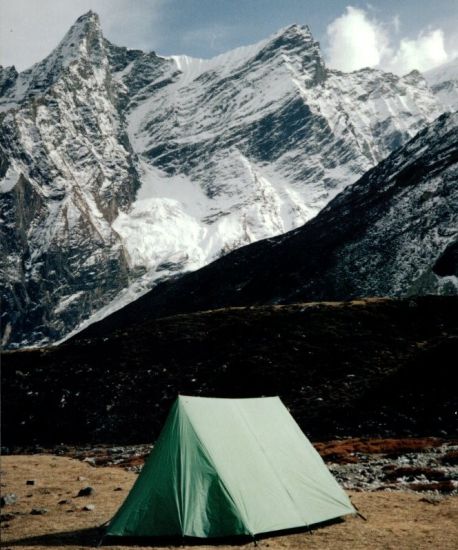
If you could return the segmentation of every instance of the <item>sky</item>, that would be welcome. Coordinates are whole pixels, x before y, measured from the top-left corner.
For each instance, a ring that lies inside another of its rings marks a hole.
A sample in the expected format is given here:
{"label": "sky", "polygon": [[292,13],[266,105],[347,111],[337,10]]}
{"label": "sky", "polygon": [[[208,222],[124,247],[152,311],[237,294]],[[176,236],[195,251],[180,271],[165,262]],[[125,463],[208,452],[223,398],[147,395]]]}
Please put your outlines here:
{"label": "sky", "polygon": [[329,0],[0,0],[0,65],[15,65],[18,70],[23,70],[46,56],[58,43],[77,17],[91,9],[99,14],[104,35],[115,44],[156,52],[161,55],[184,54],[199,57],[209,58],[236,47],[258,42],[291,23],[308,24],[316,40],[320,42],[328,66],[345,71],[350,71],[369,66],[404,74],[413,69],[428,70],[458,56],[458,0],[375,0],[368,2]]}

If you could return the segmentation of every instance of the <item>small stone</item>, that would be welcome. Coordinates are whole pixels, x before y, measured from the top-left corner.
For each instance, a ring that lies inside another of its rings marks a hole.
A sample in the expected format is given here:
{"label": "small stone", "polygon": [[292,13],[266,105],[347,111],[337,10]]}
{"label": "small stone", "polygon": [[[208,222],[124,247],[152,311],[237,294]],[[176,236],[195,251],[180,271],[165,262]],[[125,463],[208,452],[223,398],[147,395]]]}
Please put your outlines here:
{"label": "small stone", "polygon": [[123,490],[122,487],[117,487],[113,490],[116,491],[122,491]]}
{"label": "small stone", "polygon": [[67,504],[71,504],[73,502],[69,499],[63,499],[59,501],[58,504],[61,505]]}
{"label": "small stone", "polygon": [[17,497],[14,493],[10,493],[0,497],[0,507],[3,507],[7,505],[15,504],[17,501]]}
{"label": "small stone", "polygon": [[48,509],[44,508],[33,508],[30,513],[32,515],[43,515],[48,513],[49,511]]}
{"label": "small stone", "polygon": [[83,511],[91,511],[95,510],[95,505],[93,504],[88,504],[83,507]]}
{"label": "small stone", "polygon": [[93,488],[89,486],[83,488],[79,491],[77,496],[80,497],[93,495],[95,492]]}
{"label": "small stone", "polygon": [[77,481],[86,481],[87,478],[83,476],[78,476],[77,479]]}
{"label": "small stone", "polygon": [[0,514],[0,522],[10,521],[15,519],[16,516],[15,515],[10,513],[5,513],[7,514]]}
{"label": "small stone", "polygon": [[27,480],[26,483],[26,485],[35,485],[35,480]]}

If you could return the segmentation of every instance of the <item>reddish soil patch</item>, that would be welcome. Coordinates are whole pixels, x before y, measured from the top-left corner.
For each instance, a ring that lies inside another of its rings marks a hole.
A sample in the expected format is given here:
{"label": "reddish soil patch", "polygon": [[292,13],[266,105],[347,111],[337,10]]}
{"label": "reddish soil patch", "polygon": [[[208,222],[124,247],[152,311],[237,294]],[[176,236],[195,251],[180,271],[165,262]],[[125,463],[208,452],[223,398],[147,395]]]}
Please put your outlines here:
{"label": "reddish soil patch", "polygon": [[414,491],[436,491],[440,493],[451,493],[455,490],[455,486],[451,480],[444,481],[433,483],[413,483],[409,484],[409,488]]}
{"label": "reddish soil patch", "polygon": [[354,453],[375,454],[385,454],[391,457],[397,456],[411,452],[422,452],[429,449],[440,446],[444,443],[443,439],[432,437],[425,438],[376,439],[358,438],[339,440],[334,440],[327,442],[319,442],[314,444],[316,448],[324,460],[328,462],[345,463],[356,463],[358,460]]}

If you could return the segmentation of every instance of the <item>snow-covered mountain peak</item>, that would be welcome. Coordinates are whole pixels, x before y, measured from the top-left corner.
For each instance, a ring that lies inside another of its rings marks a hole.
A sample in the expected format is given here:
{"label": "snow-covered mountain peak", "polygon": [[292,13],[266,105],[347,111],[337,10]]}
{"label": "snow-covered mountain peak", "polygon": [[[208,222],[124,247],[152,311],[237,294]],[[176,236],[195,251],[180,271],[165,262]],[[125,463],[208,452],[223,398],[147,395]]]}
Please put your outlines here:
{"label": "snow-covered mountain peak", "polygon": [[0,240],[4,261],[0,268],[0,281],[4,281],[5,308],[12,309],[3,326],[12,325],[12,346],[63,336],[92,314],[121,306],[162,279],[197,268],[238,247],[297,228],[316,214],[338,193],[444,111],[424,79],[415,73],[402,77],[369,68],[348,74],[326,69],[319,46],[306,26],[292,25],[257,43],[236,49],[207,60],[184,56],[162,57],[155,53],[115,46],[103,37],[97,15],[90,11],[79,18],[47,58],[20,74],[12,67],[0,71],[0,108],[4,110],[0,135],[0,205],[6,237]]}
{"label": "snow-covered mountain peak", "polygon": [[28,69],[18,74],[13,67],[0,68],[0,83],[2,94],[0,101],[0,112],[16,107],[25,101],[41,94],[51,87],[58,79],[63,71],[77,60],[84,59],[95,65],[103,64],[105,58],[104,41],[98,15],[90,11],[77,19],[51,54]]}
{"label": "snow-covered mountain peak", "polygon": [[88,24],[95,24],[99,26],[100,28],[100,21],[99,17],[97,13],[91,10],[89,10],[89,11],[83,14],[79,17],[78,18],[73,26],[74,27],[78,25],[90,23]]}
{"label": "snow-covered mountain peak", "polygon": [[325,79],[327,73],[323,56],[318,42],[314,40],[313,36],[308,26],[292,25],[280,31],[273,36],[259,53],[257,57],[257,61],[268,62],[276,58],[281,62],[289,67],[294,76],[300,76],[307,85],[315,85],[321,82]]}
{"label": "snow-covered mountain peak", "polygon": [[[292,63],[298,63],[298,68],[305,68],[312,58],[322,74],[324,70],[324,63],[318,43],[314,41],[309,26],[291,25],[281,29],[269,37],[256,43],[239,47],[209,59],[195,58],[185,55],[176,55],[166,58],[174,61],[178,71],[182,74],[181,84],[187,84],[201,75],[211,71],[217,73],[220,78],[235,74],[239,71],[255,70],[258,65],[272,64],[278,61],[279,64]],[[315,68],[312,76],[315,77]]]}
{"label": "snow-covered mountain peak", "polygon": [[94,12],[90,11],[77,19],[73,26],[71,27],[52,54],[44,60],[46,69],[58,70],[66,67],[74,61],[81,58],[89,58],[94,62],[99,61],[105,55],[104,40],[99,18]]}
{"label": "snow-covered mountain peak", "polygon": [[[64,64],[68,63],[75,59],[78,55],[91,53],[92,49],[96,48],[100,48],[103,42],[103,35],[98,15],[90,11],[80,17],[75,22],[65,35],[53,53],[57,54],[57,58],[62,59]],[[52,53],[49,57],[53,57]]]}
{"label": "snow-covered mountain peak", "polygon": [[304,47],[315,43],[313,35],[309,26],[305,25],[292,24],[281,29],[274,33],[267,41],[271,43],[276,47],[296,47],[301,44]]}

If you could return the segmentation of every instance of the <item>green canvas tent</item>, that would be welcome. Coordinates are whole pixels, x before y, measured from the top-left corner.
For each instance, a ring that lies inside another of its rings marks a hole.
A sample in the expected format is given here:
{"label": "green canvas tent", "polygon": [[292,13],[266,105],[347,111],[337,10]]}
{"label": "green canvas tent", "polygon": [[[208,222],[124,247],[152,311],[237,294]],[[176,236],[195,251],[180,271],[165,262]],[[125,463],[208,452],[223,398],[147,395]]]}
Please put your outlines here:
{"label": "green canvas tent", "polygon": [[180,396],[174,404],[156,444],[130,493],[110,523],[106,534],[110,536],[145,537],[187,536],[192,537],[221,537],[237,535],[252,535],[307,526],[356,512],[348,498],[279,398],[227,399]]}

